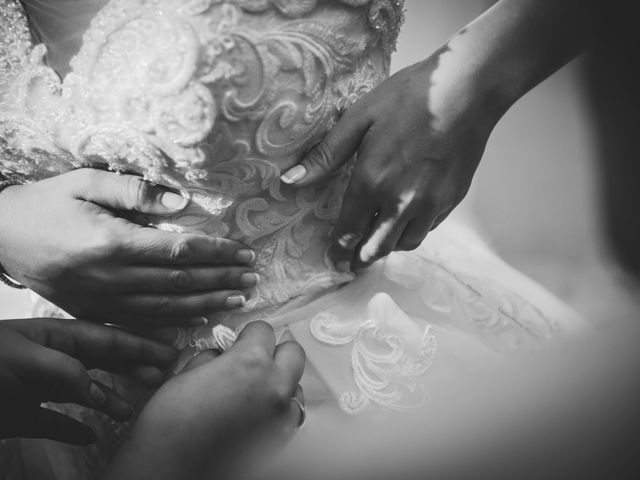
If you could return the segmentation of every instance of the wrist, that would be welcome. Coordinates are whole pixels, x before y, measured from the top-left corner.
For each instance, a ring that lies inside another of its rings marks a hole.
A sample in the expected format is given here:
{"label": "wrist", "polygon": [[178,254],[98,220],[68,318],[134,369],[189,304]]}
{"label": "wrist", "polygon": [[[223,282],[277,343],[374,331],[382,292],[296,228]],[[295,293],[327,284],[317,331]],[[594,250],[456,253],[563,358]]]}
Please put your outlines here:
{"label": "wrist", "polygon": [[462,137],[470,135],[487,136],[510,105],[503,95],[497,95],[496,90],[480,70],[478,65],[473,65],[463,56],[456,52],[443,48],[422,62],[410,68],[419,70],[409,75],[417,73],[426,79],[424,86],[427,92],[427,105],[431,138],[442,138],[445,148],[451,141],[456,142]]}

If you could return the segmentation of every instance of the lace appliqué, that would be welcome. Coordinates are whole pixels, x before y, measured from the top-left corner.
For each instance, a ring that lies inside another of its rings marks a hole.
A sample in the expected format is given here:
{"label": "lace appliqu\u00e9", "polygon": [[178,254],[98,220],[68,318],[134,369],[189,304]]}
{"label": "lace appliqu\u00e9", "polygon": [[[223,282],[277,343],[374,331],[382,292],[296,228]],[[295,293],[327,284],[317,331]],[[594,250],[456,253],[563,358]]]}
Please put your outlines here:
{"label": "lace appliqu\u00e9", "polygon": [[422,329],[401,310],[386,293],[378,293],[369,301],[366,320],[354,322],[342,320],[327,311],[317,315],[310,321],[309,328],[314,338],[327,345],[338,346],[351,344],[351,364],[355,389],[348,390],[339,395],[339,404],[343,411],[352,414],[363,412],[372,402],[392,411],[406,411],[425,405],[427,398],[426,387],[419,380],[431,367],[437,352],[437,341],[430,325]]}
{"label": "lace appliqu\u00e9", "polygon": [[[519,351],[537,347],[559,333],[560,327],[558,322],[547,317],[542,311],[513,291],[495,282],[489,277],[479,277],[468,274],[452,266],[452,262],[447,260],[445,251],[439,249],[435,251],[422,247],[417,254],[394,253],[385,260],[384,272],[387,278],[421,299],[424,306],[430,311],[442,317],[465,323],[489,342],[493,348],[502,351]],[[465,252],[458,252],[455,256],[464,258]]]}
{"label": "lace appliqu\u00e9", "polygon": [[326,256],[329,228],[339,212],[342,193],[348,181],[346,169],[340,180],[320,188],[290,189],[279,181],[280,172],[297,162],[309,147],[323,136],[344,109],[386,77],[389,57],[380,54],[376,38],[396,30],[402,5],[393,1],[331,1],[331,8],[316,8],[316,2],[216,0],[112,0],[95,18],[85,34],[82,49],[72,61],[72,71],[61,81],[53,70],[44,64],[45,47],[41,45],[15,53],[14,58],[22,57],[20,73],[9,89],[12,103],[0,116],[0,142],[4,152],[0,171],[9,178],[25,181],[37,180],[83,166],[108,165],[115,171],[136,171],[153,182],[171,185],[186,191],[194,200],[187,210],[173,218],[139,217],[139,223],[177,232],[195,232],[240,240],[260,252],[256,264],[263,280],[247,306],[247,310],[281,305],[293,298],[317,293],[353,279],[336,271]]}
{"label": "lace appliqu\u00e9", "polygon": [[[198,352],[211,349],[217,349],[223,351],[230,349],[237,339],[237,335],[236,331],[221,324],[211,327],[211,336],[199,335],[193,335],[189,341],[189,345]],[[178,347],[183,346],[178,343]]]}

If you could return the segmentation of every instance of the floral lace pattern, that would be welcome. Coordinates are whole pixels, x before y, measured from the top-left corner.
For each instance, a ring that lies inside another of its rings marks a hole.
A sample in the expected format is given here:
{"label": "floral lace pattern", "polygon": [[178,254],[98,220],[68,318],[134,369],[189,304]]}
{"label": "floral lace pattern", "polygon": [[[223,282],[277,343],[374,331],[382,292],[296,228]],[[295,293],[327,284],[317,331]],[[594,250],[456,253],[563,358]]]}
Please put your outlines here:
{"label": "floral lace pattern", "polygon": [[[234,341],[234,331],[253,318],[269,319],[354,277],[335,271],[327,257],[327,235],[339,210],[348,168],[337,180],[319,187],[295,190],[279,182],[279,173],[297,162],[314,143],[320,139],[346,109],[387,76],[389,59],[402,19],[402,2],[395,0],[333,0],[320,3],[316,0],[112,0],[97,14],[84,36],[83,46],[71,63],[71,72],[62,80],[45,62],[46,46],[31,46],[28,29],[18,1],[2,0],[0,20],[4,34],[0,43],[0,80],[4,89],[0,126],[0,172],[8,177],[33,181],[83,166],[107,165],[114,171],[135,171],[154,182],[172,185],[190,194],[192,201],[188,210],[173,218],[138,217],[139,222],[167,230],[204,233],[238,239],[256,248],[262,282],[244,311],[214,315],[212,325],[180,336],[179,346],[200,349],[229,346]],[[372,298],[367,318],[345,323],[325,311],[308,324],[315,339],[326,346],[349,345],[355,385],[339,397],[345,411],[358,412],[373,403],[400,411],[423,403],[427,396],[418,380],[430,370],[438,346],[430,325],[417,328],[404,311],[385,293]],[[383,266],[386,282],[419,299],[423,308],[435,315],[463,321],[495,347],[516,349],[551,337],[559,328],[530,303],[499,285],[452,267],[444,248],[433,254],[392,255]]]}
{"label": "floral lace pattern", "polygon": [[421,329],[416,323],[409,319],[387,294],[378,293],[368,302],[367,317],[364,321],[345,322],[327,312],[318,313],[308,325],[312,334],[320,342],[333,346],[351,344],[351,364],[356,388],[342,393],[338,400],[343,411],[352,414],[363,412],[372,402],[393,411],[404,411],[424,405],[427,398],[425,383],[417,380],[430,369],[437,351],[437,341],[430,324]]}
{"label": "floral lace pattern", "polygon": [[263,280],[242,315],[218,315],[214,321],[238,325],[296,297],[311,296],[353,279],[352,275],[337,272],[326,256],[328,231],[340,208],[341,194],[348,180],[346,170],[338,181],[319,187],[296,190],[279,182],[280,172],[296,163],[315,142],[319,141],[347,107],[384,79],[402,17],[402,3],[397,0],[334,0],[319,7],[316,1],[180,0],[113,0],[99,12],[85,34],[82,49],[71,61],[71,72],[62,80],[44,63],[45,46],[35,46],[11,86],[10,102],[0,115],[2,150],[1,173],[11,178],[32,181],[83,166],[107,165],[114,171],[136,171],[151,181],[180,188],[193,198],[189,209],[172,219],[140,216],[137,221],[169,230],[195,232],[228,237],[245,242],[260,252],[256,264]]}

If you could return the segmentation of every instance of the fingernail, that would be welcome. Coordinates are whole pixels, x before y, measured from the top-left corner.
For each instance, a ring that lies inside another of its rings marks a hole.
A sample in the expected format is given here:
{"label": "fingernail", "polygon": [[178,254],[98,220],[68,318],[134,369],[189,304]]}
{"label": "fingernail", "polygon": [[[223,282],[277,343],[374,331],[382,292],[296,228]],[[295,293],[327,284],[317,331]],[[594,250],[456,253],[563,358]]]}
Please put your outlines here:
{"label": "fingernail", "polygon": [[357,244],[360,237],[353,233],[348,233],[343,235],[338,239],[338,243],[342,248],[347,249],[353,249]]}
{"label": "fingernail", "polygon": [[241,295],[233,295],[228,297],[227,296],[226,303],[225,301],[227,307],[240,307],[245,305],[246,301],[246,300],[245,296]]}
{"label": "fingernail", "polygon": [[96,404],[101,405],[105,403],[106,401],[106,395],[102,389],[97,385],[95,383],[91,383],[90,388],[90,394],[92,398]]}
{"label": "fingernail", "polygon": [[305,177],[307,173],[307,169],[302,165],[297,165],[292,168],[285,173],[280,177],[283,182],[287,184],[292,184],[297,182],[301,180]]}
{"label": "fingernail", "polygon": [[349,261],[341,261],[336,264],[336,269],[340,272],[346,273],[350,272],[351,268],[350,263]]}
{"label": "fingernail", "polygon": [[161,203],[166,209],[178,211],[184,209],[187,205],[189,201],[188,198],[184,197],[181,195],[171,192],[164,192],[161,197]]}
{"label": "fingernail", "polygon": [[243,263],[250,264],[254,262],[256,258],[256,255],[254,251],[249,249],[241,249],[243,250],[239,250],[236,254],[236,257],[237,261]]}
{"label": "fingernail", "polygon": [[243,274],[242,273],[240,280],[242,285],[246,287],[253,287],[257,285],[260,279],[260,276],[256,273],[252,272],[248,272]]}

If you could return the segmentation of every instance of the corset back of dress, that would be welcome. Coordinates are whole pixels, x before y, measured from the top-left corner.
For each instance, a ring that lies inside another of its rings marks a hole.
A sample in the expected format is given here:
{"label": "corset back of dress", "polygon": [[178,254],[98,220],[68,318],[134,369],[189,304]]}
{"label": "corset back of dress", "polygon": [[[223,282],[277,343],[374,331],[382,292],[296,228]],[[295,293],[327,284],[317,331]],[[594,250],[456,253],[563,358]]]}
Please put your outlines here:
{"label": "corset back of dress", "polygon": [[9,177],[32,181],[82,166],[106,165],[114,171],[134,171],[155,182],[175,187],[192,196],[191,206],[176,218],[139,217],[136,221],[166,229],[222,236],[246,242],[258,252],[257,266],[263,280],[245,310],[276,308],[295,297],[306,298],[351,279],[350,275],[337,273],[326,256],[328,233],[340,207],[341,194],[348,179],[347,169],[326,185],[298,190],[280,183],[279,174],[296,163],[333,125],[343,110],[385,78],[403,12],[400,0],[112,0],[95,16],[64,80],[44,64],[45,47],[36,45],[17,76],[11,95],[5,97],[0,126],[3,139],[2,173]]}

